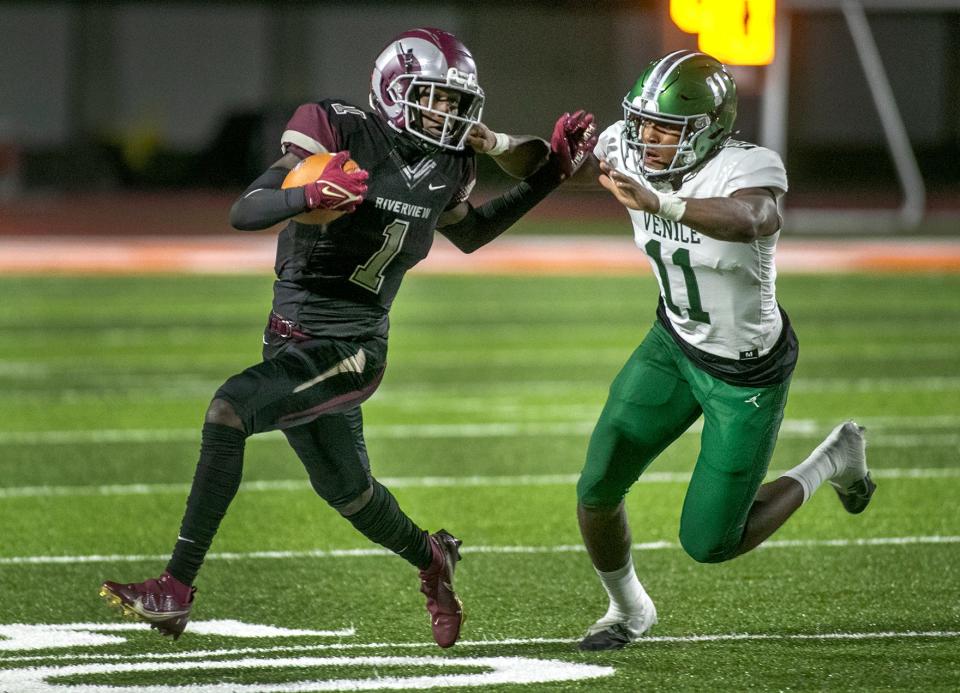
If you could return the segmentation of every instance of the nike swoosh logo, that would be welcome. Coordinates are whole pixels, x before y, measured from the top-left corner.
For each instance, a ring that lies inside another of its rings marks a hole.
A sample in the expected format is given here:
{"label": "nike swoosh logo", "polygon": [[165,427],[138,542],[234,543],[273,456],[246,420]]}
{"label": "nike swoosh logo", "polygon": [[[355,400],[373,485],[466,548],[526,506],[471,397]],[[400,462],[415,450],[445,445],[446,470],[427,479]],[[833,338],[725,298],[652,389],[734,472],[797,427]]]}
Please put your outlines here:
{"label": "nike swoosh logo", "polygon": [[339,199],[345,199],[347,197],[341,189],[335,188],[328,184],[324,186],[321,192],[323,195]]}
{"label": "nike swoosh logo", "polygon": [[432,184],[428,184],[428,189],[432,191],[440,190],[441,189],[445,188],[446,186],[445,184],[441,184],[437,186],[435,186]]}
{"label": "nike swoosh logo", "polygon": [[150,610],[144,606],[142,597],[138,597],[132,605],[133,609],[142,615],[155,617],[161,615],[170,618],[175,618],[189,614],[190,609],[175,611],[169,611],[163,612]]}
{"label": "nike swoosh logo", "polygon": [[352,373],[362,373],[366,364],[366,355],[361,347],[357,353],[342,360],[323,373],[301,384],[294,388],[293,393],[298,393],[334,376],[341,374]]}
{"label": "nike swoosh logo", "polygon": [[333,183],[325,182],[321,190],[321,194],[330,198],[342,201],[328,207],[331,209],[336,209],[356,201],[360,200],[360,197],[355,195],[349,191]]}

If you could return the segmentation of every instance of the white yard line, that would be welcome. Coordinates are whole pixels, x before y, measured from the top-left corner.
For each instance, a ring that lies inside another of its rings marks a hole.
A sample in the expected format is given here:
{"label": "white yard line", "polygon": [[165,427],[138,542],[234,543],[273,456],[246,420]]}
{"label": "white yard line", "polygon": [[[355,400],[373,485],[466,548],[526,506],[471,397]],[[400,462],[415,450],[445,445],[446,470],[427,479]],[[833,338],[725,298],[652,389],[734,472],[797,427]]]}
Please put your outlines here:
{"label": "white yard line", "polygon": [[[433,652],[437,646],[432,642],[388,642],[358,643],[343,642],[305,645],[283,645],[268,647],[249,647],[181,652],[162,652],[127,655],[112,654],[70,654],[0,657],[1,662],[87,661],[183,660],[228,657],[241,655],[322,651],[361,650],[409,650],[426,649]],[[821,641],[911,639],[943,639],[960,637],[960,631],[909,631],[900,631],[771,634],[767,633],[740,633],[663,636],[646,636],[636,641],[631,647],[671,644],[758,641]],[[494,647],[577,643],[581,638],[513,638],[478,640],[462,640],[457,643],[457,650],[472,647]],[[143,631],[149,628],[143,623]],[[103,624],[105,630],[110,624]]]}
{"label": "white yard line", "polygon": [[[378,405],[422,409],[442,402],[444,408],[460,412],[481,411],[487,413],[513,412],[522,406],[524,412],[554,409],[589,407],[596,411],[606,395],[608,382],[558,381],[513,381],[509,383],[469,383],[449,379],[445,382],[426,385],[390,385],[382,387],[374,401]],[[792,383],[791,392],[797,395],[828,394],[842,393],[855,395],[909,393],[960,393],[960,377],[946,376],[896,378],[801,378]],[[147,381],[115,374],[101,384],[116,397],[132,402],[164,400],[182,400],[209,397],[221,381],[190,376],[165,374],[149,376]],[[27,402],[48,402],[49,394],[36,388],[21,385],[7,388],[10,397]],[[64,388],[57,391],[60,404],[83,403],[102,395],[83,388]],[[575,401],[568,404],[546,404],[529,400],[548,394]],[[28,372],[15,374],[19,378],[56,379],[60,370],[69,371],[68,364],[51,375],[37,376]],[[517,359],[503,359],[503,366],[517,367]],[[611,366],[619,366],[626,357],[626,353],[620,358],[610,359]],[[566,358],[562,361],[568,366],[576,363],[574,359]],[[457,362],[462,365],[465,359],[462,355]]]}
{"label": "white yard line", "polygon": [[[373,424],[365,427],[365,434],[368,439],[447,438],[488,438],[559,435],[576,436],[589,435],[595,424],[595,419],[588,420],[433,424]],[[0,445],[37,445],[91,443],[199,442],[199,428],[170,428],[166,429],[100,429],[32,431],[0,431]],[[868,427],[868,439],[875,445],[888,444],[893,447],[914,445],[927,438],[934,439],[940,444],[949,445],[960,443],[960,433],[955,432],[960,426],[960,416],[938,415],[932,416],[864,417],[858,421]],[[785,419],[781,428],[781,437],[808,437],[827,434],[836,422],[831,420],[809,419]],[[283,440],[279,431],[251,436],[253,442]],[[698,435],[702,425],[698,420],[684,435]],[[902,429],[917,431],[916,438]],[[887,434],[883,429],[901,429]],[[930,429],[950,429],[936,431]]]}
{"label": "white yard line", "polygon": [[[579,474],[540,474],[542,475],[440,476],[400,477],[378,476],[378,480],[389,488],[452,488],[507,487],[575,485]],[[182,494],[190,491],[190,483],[178,483],[108,484],[102,485],[0,487],[0,499],[35,497],[72,497],[174,494]],[[877,469],[871,470],[873,477],[879,479],[931,479],[960,478],[960,467],[931,468]],[[242,487],[243,492],[314,492],[308,481],[303,478],[243,482]],[[637,483],[688,483],[691,472],[661,472],[651,471],[642,475]],[[771,470],[767,476],[774,479],[781,474],[782,470]]]}
{"label": "white yard line", "polygon": [[[923,545],[951,545],[960,543],[960,536],[936,536],[881,537],[849,539],[805,540],[777,540],[765,542],[760,548],[769,549],[828,547],[849,547]],[[303,559],[352,558],[392,556],[392,552],[385,549],[371,547],[359,549],[233,552],[217,552],[208,554],[205,560],[225,560],[229,561]],[[170,556],[141,554],[127,555],[118,555],[28,556],[0,557],[0,565],[30,565],[166,561]],[[584,545],[569,545],[539,546],[464,546],[460,553],[469,553],[503,555],[517,555],[580,553],[585,552]],[[660,541],[634,544],[631,549],[638,551],[672,550],[681,548],[678,542]]]}

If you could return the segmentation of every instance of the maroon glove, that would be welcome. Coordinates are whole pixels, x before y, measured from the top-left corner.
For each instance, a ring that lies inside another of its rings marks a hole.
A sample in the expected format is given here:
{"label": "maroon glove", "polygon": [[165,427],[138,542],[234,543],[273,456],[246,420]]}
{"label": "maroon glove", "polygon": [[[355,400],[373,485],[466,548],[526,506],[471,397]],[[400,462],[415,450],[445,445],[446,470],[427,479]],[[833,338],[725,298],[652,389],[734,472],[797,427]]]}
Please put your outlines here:
{"label": "maroon glove", "polygon": [[304,186],[306,201],[308,209],[334,210],[346,213],[353,212],[363,200],[368,188],[366,182],[369,176],[368,172],[358,167],[354,164],[352,168],[348,165],[348,170],[344,170],[344,165],[349,163],[349,151],[340,151],[332,157],[317,180]]}
{"label": "maroon glove", "polygon": [[580,167],[595,147],[598,138],[593,114],[580,110],[573,114],[565,113],[556,122],[551,139],[551,149],[558,161],[562,178],[567,178],[573,175]]}

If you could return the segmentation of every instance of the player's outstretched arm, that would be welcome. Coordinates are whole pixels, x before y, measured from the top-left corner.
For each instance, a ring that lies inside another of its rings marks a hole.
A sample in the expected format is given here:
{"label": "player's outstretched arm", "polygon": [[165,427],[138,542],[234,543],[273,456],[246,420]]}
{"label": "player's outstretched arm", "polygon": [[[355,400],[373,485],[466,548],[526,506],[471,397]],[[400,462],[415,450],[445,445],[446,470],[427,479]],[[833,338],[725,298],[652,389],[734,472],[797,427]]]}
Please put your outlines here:
{"label": "player's outstretched arm", "polygon": [[606,162],[601,161],[599,182],[622,204],[631,209],[656,214],[664,218],[679,222],[709,237],[724,241],[749,243],[760,237],[771,235],[779,230],[781,222],[777,205],[777,191],[764,188],[751,188],[739,190],[729,197],[697,198],[684,198],[671,194],[659,193],[610,167]]}
{"label": "player's outstretched arm", "polygon": [[482,123],[478,123],[471,130],[467,138],[467,143],[476,153],[490,155],[501,169],[513,177],[523,179],[531,175],[546,162],[551,150],[548,142],[541,138],[528,135],[513,135],[495,132]]}
{"label": "player's outstretched arm", "polygon": [[587,158],[596,144],[597,136],[592,115],[579,110],[576,114],[566,113],[557,120],[551,140],[550,152],[544,164],[519,184],[501,196],[493,199],[476,208],[468,202],[461,203],[441,216],[438,226],[439,230],[464,252],[469,253],[490,242],[504,232],[562,182],[574,174]]}
{"label": "player's outstretched arm", "polygon": [[295,154],[287,153],[250,184],[247,188],[231,207],[229,218],[231,225],[238,230],[260,230],[296,215],[306,210],[306,200],[304,188],[280,189],[287,172],[301,160]]}
{"label": "player's outstretched arm", "polygon": [[351,213],[362,201],[367,189],[366,182],[368,174],[361,169],[349,172],[343,171],[343,165],[349,158],[349,151],[336,153],[318,180],[301,187],[281,188],[289,170],[302,160],[293,153],[287,153],[254,181],[234,203],[230,211],[230,224],[239,230],[261,230],[309,210],[318,209],[336,209]]}

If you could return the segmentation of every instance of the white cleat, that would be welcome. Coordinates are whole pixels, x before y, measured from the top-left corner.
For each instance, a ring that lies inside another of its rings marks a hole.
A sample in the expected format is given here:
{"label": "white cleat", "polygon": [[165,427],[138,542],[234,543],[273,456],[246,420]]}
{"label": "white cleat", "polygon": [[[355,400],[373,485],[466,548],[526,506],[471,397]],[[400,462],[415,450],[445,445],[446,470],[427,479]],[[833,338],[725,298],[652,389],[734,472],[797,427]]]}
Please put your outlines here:
{"label": "white cleat", "polygon": [[583,651],[617,650],[621,649],[646,633],[657,623],[657,611],[651,598],[644,593],[642,602],[638,605],[634,614],[626,617],[606,615],[588,628],[585,638],[579,643],[578,648]]}
{"label": "white cleat", "polygon": [[828,481],[835,489],[843,506],[849,513],[858,514],[867,507],[876,488],[867,467],[865,450],[866,442],[864,434],[865,428],[852,421],[847,421],[837,426],[819,447],[828,455],[835,466],[836,471]]}

